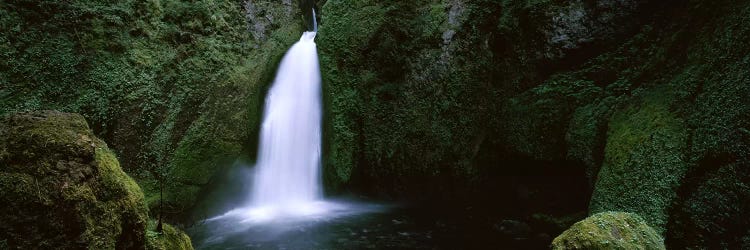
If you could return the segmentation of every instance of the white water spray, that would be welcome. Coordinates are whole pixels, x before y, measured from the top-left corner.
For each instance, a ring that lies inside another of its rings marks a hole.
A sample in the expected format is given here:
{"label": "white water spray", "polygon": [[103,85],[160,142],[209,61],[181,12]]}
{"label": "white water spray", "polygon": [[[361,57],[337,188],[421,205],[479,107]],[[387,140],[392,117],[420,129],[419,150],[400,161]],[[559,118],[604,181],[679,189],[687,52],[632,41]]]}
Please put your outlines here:
{"label": "white water spray", "polygon": [[305,32],[299,42],[292,46],[282,60],[275,80],[266,98],[264,118],[261,129],[259,156],[256,168],[252,201],[253,206],[289,207],[319,199],[321,195],[320,171],[321,119],[321,81],[315,41],[316,32]]}

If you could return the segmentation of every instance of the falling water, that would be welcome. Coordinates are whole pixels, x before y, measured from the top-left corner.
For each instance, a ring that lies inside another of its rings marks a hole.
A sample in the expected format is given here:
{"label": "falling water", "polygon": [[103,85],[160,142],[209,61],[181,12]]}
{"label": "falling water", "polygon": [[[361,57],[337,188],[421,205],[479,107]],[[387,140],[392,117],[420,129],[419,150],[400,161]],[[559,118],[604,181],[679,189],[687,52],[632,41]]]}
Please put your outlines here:
{"label": "falling water", "polygon": [[264,118],[261,126],[259,156],[253,177],[249,205],[235,209],[206,221],[233,220],[253,225],[277,221],[295,221],[322,218],[331,218],[364,213],[374,211],[371,205],[340,201],[323,200],[321,178],[321,118],[322,113],[321,94],[321,79],[316,45],[314,41],[317,31],[317,23],[313,22],[313,32],[304,32],[300,40],[290,48],[282,60],[274,81],[266,97]]}
{"label": "falling water", "polygon": [[316,46],[314,42],[315,32],[305,32],[299,42],[292,46],[282,60],[275,80],[266,98],[265,115],[261,130],[259,156],[254,184],[252,201],[254,206],[291,206],[319,199],[321,195],[320,184],[321,107],[321,83]]}
{"label": "falling water", "polygon": [[253,185],[249,215],[253,220],[313,213],[317,212],[320,208],[319,204],[322,196],[320,169],[321,149],[321,81],[316,44],[314,40],[317,30],[316,22],[312,32],[304,32],[300,40],[290,48],[282,60],[275,79],[267,95],[260,137],[259,154]]}

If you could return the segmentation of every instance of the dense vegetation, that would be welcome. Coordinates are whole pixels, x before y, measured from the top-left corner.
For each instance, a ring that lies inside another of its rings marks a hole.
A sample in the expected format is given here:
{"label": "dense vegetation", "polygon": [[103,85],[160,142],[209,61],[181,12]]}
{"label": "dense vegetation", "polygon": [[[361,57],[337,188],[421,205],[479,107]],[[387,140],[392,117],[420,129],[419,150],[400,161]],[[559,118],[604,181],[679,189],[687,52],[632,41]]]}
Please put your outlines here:
{"label": "dense vegetation", "polygon": [[91,123],[96,134],[103,138],[119,154],[124,169],[138,180],[146,192],[148,203],[153,207],[159,203],[159,183],[163,180],[168,212],[174,215],[186,214],[194,205],[201,191],[216,171],[231,164],[237,157],[253,153],[263,91],[274,71],[273,67],[290,44],[298,38],[302,22],[297,17],[294,6],[274,1],[259,1],[245,4],[235,1],[181,1],[177,0],[147,1],[21,1],[0,2],[0,87],[0,115],[26,110],[49,109],[81,113]]}
{"label": "dense vegetation", "polygon": [[[328,193],[350,192],[381,198],[422,202],[432,204],[477,205],[489,230],[506,217],[523,221],[554,237],[580,219],[567,235],[598,225],[607,241],[607,229],[623,232],[614,239],[643,235],[648,244],[663,240],[668,248],[750,248],[750,185],[750,3],[743,1],[658,1],[636,0],[560,1],[469,0],[315,0],[320,22],[318,42],[324,86],[324,179]],[[168,221],[184,223],[193,215],[206,215],[197,202],[207,196],[235,162],[254,161],[264,92],[284,51],[299,37],[307,17],[292,0],[203,0],[87,1],[7,0],[0,2],[0,116],[40,109],[79,113],[88,121],[95,135],[108,143],[124,169],[141,187],[152,218],[158,213],[162,186]],[[147,232],[146,211],[138,211],[138,245],[147,239],[170,238],[167,242],[148,241],[151,248],[171,248],[187,240],[171,226],[165,236]],[[5,193],[14,181],[29,184],[32,177],[4,177],[0,187]],[[1,173],[14,176],[26,174],[4,163]],[[107,150],[95,159],[115,160]],[[109,241],[88,246],[111,246]],[[639,226],[633,232],[623,224]],[[310,1],[299,1],[306,10]],[[8,154],[0,151],[1,163]],[[104,230],[102,235],[121,233]]]}
{"label": "dense vegetation", "polygon": [[[744,2],[662,1],[433,1],[329,1],[323,6],[320,45],[329,116],[326,178],[332,187],[356,188],[367,193],[413,199],[478,200],[498,207],[495,211],[508,211],[507,204],[514,204],[522,217],[574,215],[574,210],[634,212],[666,237],[667,245],[679,248],[692,247],[739,248],[748,246],[748,223],[744,216],[749,195],[747,182],[750,147],[750,77],[747,39],[750,34],[750,5]],[[578,202],[589,203],[590,207],[574,205]]]}

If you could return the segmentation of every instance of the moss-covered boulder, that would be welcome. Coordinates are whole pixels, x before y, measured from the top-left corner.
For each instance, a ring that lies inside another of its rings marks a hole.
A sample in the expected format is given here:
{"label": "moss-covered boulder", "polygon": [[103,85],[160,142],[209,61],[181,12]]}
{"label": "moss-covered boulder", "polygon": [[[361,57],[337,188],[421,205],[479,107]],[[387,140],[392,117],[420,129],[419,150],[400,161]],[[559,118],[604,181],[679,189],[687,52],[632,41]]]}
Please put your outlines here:
{"label": "moss-covered boulder", "polygon": [[552,241],[552,249],[558,250],[571,249],[634,249],[653,250],[666,249],[662,237],[641,218],[637,214],[618,212],[602,212],[594,215],[576,223]]}
{"label": "moss-covered boulder", "polygon": [[155,222],[149,223],[149,229],[146,234],[147,240],[146,250],[193,250],[191,240],[184,232],[168,224],[163,224],[163,230],[161,233],[154,231],[155,227]]}
{"label": "moss-covered boulder", "polygon": [[81,249],[134,249],[143,248],[146,241],[145,233],[148,217],[143,194],[136,182],[122,171],[116,158],[103,141],[96,138],[81,115],[51,111],[21,113],[3,118],[0,124],[0,204],[0,241],[6,241],[10,248],[25,249]]}

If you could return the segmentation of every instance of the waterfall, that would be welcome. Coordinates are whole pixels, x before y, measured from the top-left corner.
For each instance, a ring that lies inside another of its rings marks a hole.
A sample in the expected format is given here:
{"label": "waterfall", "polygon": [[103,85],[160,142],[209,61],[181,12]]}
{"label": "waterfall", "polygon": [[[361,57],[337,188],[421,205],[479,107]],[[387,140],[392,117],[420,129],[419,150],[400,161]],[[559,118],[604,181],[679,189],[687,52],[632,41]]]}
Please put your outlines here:
{"label": "waterfall", "polygon": [[321,152],[321,82],[316,45],[314,41],[316,32],[305,32],[299,41],[291,47],[282,60],[275,79],[266,98],[264,118],[262,123],[258,158],[252,200],[253,206],[295,206],[301,203],[314,201],[321,198],[320,164]]}
{"label": "waterfall", "polygon": [[314,32],[304,32],[300,40],[289,49],[282,60],[273,83],[266,97],[263,120],[261,127],[260,142],[251,198],[251,207],[258,208],[276,213],[288,213],[309,212],[299,210],[322,198],[320,167],[321,163],[321,79],[316,45],[314,41],[318,24],[314,22]]}
{"label": "waterfall", "polygon": [[256,206],[292,206],[299,203],[313,201],[321,197],[320,169],[321,123],[321,83],[316,46],[314,42],[315,32],[305,32],[299,42],[292,46],[282,60],[273,84],[266,98],[264,118],[262,123],[258,159],[254,184],[252,203]]}
{"label": "waterfall", "polygon": [[300,40],[291,47],[282,59],[273,83],[266,97],[263,118],[259,140],[258,160],[251,180],[252,190],[249,195],[250,201],[247,206],[233,209],[224,214],[207,220],[215,221],[237,217],[239,222],[260,223],[282,220],[295,220],[317,218],[330,218],[373,211],[370,207],[340,200],[323,200],[321,177],[321,129],[322,117],[321,78],[316,45],[314,41],[317,31],[317,23],[314,18],[313,31],[304,32]]}

